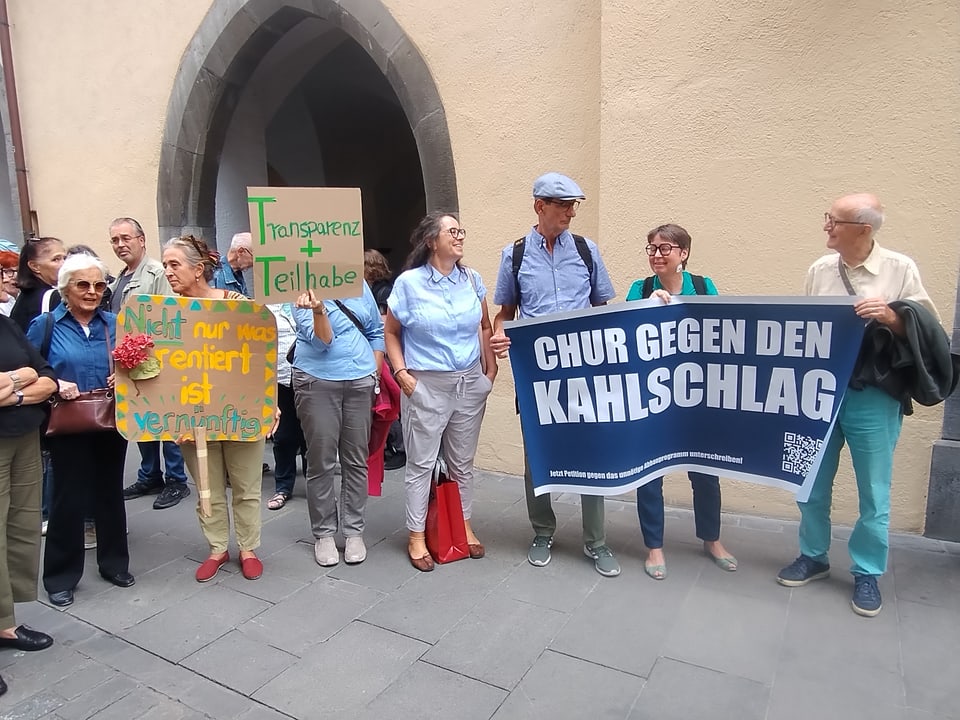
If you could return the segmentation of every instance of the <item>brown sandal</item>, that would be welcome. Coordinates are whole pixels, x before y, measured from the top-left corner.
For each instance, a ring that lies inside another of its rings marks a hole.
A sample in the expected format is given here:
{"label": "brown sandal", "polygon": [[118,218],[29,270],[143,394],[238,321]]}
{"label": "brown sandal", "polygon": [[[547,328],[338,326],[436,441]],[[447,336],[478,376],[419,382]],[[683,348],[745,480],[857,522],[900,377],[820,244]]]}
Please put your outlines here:
{"label": "brown sandal", "polygon": [[273,497],[268,500],[267,504],[268,510],[277,510],[282,509],[291,498],[291,496],[282,492],[277,492]]}
{"label": "brown sandal", "polygon": [[468,544],[469,556],[472,559],[482,559],[485,555],[485,549],[483,545],[478,542],[474,544]]}

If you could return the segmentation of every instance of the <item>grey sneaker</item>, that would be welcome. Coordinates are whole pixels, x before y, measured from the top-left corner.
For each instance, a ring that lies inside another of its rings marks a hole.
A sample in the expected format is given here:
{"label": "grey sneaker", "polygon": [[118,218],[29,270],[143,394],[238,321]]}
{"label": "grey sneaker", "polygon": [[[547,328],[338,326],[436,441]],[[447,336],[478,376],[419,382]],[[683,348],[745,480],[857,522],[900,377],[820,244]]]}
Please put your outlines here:
{"label": "grey sneaker", "polygon": [[553,541],[552,536],[548,536],[536,535],[528,551],[527,559],[529,563],[535,566],[540,567],[546,566],[551,561],[551,548]]}
{"label": "grey sneaker", "polygon": [[606,544],[594,547],[584,546],[584,554],[595,561],[595,569],[602,575],[610,577],[619,575],[622,570],[612,551]]}
{"label": "grey sneaker", "polygon": [[340,562],[339,552],[335,543],[334,537],[330,536],[315,540],[315,559],[318,565],[325,567],[330,567],[335,566]]}
{"label": "grey sneaker", "polygon": [[366,559],[367,551],[362,536],[353,536],[345,538],[344,561],[349,564],[357,564],[362,562]]}

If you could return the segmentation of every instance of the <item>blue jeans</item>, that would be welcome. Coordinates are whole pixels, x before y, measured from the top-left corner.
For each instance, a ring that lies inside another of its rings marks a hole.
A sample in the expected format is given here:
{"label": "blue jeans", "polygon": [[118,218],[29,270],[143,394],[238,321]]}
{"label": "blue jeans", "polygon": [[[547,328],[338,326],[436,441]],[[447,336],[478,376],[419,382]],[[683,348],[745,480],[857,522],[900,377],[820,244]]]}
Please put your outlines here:
{"label": "blue jeans", "polygon": [[138,481],[150,485],[164,485],[164,478],[160,458],[162,445],[163,462],[166,469],[167,481],[173,483],[187,483],[187,477],[185,472],[183,456],[179,447],[174,441],[153,441],[151,442],[139,442],[138,446],[142,460],[138,473]]}
{"label": "blue jeans", "polygon": [[818,474],[807,503],[797,503],[801,513],[799,533],[800,553],[821,562],[827,562],[831,538],[830,516],[834,478],[838,468],[840,452],[845,442],[849,445],[859,495],[859,517],[847,544],[852,563],[851,573],[878,576],[886,571],[888,552],[888,533],[893,457],[902,422],[902,411],[899,401],[877,388],[867,387],[860,391],[848,389],[826,448]]}
{"label": "blue jeans", "polygon": [[[715,541],[719,539],[720,528],[721,495],[718,477],[692,471],[687,473],[693,489],[693,500],[696,534],[699,539],[706,541]],[[658,549],[663,547],[664,522],[664,505],[662,489],[663,481],[662,477],[637,488],[637,510],[645,545],[650,549]]]}

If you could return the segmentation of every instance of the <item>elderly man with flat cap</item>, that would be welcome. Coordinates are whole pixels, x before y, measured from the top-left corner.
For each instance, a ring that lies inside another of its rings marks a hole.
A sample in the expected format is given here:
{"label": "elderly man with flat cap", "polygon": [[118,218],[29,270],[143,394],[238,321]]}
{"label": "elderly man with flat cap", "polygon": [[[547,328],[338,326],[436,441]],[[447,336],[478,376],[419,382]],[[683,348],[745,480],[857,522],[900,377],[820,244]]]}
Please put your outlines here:
{"label": "elderly man with flat cap", "polygon": [[[525,236],[503,249],[494,299],[501,307],[495,319],[491,346],[500,358],[505,356],[510,344],[503,330],[504,322],[518,317],[529,318],[603,305],[616,295],[596,244],[588,239],[570,233],[570,225],[584,194],[576,182],[562,174],[551,172],[536,179],[533,188],[533,208],[538,221]],[[596,571],[605,576],[620,575],[620,566],[606,542],[604,526],[604,496],[582,495],[581,500],[584,554],[594,561]],[[525,455],[525,488],[528,513],[535,535],[528,553],[528,562],[541,568],[549,563],[557,521],[549,494],[535,496],[528,462]]]}
{"label": "elderly man with flat cap", "polygon": [[[836,200],[824,217],[827,248],[833,251],[814,262],[808,271],[805,290],[808,296],[855,296],[854,311],[867,322],[861,353],[824,451],[822,462],[808,501],[798,504],[801,514],[798,558],[778,573],[778,583],[795,588],[829,576],[830,516],[833,486],[842,447],[847,443],[853,463],[859,499],[859,516],[848,543],[854,587],[851,604],[854,612],[867,618],[879,614],[883,603],[877,581],[887,567],[890,500],[894,452],[904,415],[912,412],[911,397],[924,404],[935,404],[949,393],[956,381],[946,333],[940,327],[938,313],[922,283],[917,266],[911,258],[879,246],[874,237],[885,219],[877,196],[863,193],[844,196]],[[899,361],[907,358],[909,367],[897,369],[884,354],[894,348]]]}

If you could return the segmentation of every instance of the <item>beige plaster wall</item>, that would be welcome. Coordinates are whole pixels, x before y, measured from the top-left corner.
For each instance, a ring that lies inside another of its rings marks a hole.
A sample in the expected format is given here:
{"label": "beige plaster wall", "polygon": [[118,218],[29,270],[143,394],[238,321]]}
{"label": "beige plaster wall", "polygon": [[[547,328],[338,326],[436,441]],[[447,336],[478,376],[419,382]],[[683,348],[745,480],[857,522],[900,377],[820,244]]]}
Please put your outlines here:
{"label": "beige plaster wall", "polygon": [[[158,162],[168,100],[181,56],[210,4],[193,0],[151,0],[143,2],[117,2],[113,0],[7,0],[32,205],[37,214],[41,234],[61,237],[67,244],[82,243],[92,246],[115,267],[118,263],[109,245],[107,224],[116,216],[132,216],[140,221],[149,235],[156,235]],[[159,248],[157,237],[147,237],[153,248]]]}
{"label": "beige plaster wall", "polygon": [[[621,299],[631,280],[648,272],[639,249],[648,228],[667,220],[684,224],[694,237],[693,269],[714,277],[722,292],[734,294],[793,294],[800,290],[806,267],[824,250],[820,219],[835,194],[862,189],[876,190],[887,204],[888,218],[880,242],[914,256],[950,329],[958,265],[958,118],[960,114],[960,15],[950,0],[753,3],[732,0],[576,1],[493,0],[483,3],[384,0],[387,6],[423,53],[444,100],[455,158],[463,223],[470,230],[467,261],[481,271],[492,293],[500,248],[525,232],[534,219],[529,186],[545,170],[559,169],[577,177],[589,197],[574,228],[599,241]],[[132,214],[155,229],[157,164],[167,102],[182,53],[213,0],[147,0],[138,3],[8,0],[33,202],[43,232],[94,245],[110,257],[104,225],[117,214]],[[907,419],[897,456],[893,525],[903,529],[921,529],[931,442],[939,435],[940,413],[932,409]],[[478,461],[483,468],[519,473],[523,462],[509,367],[505,362],[487,413]],[[796,510],[785,493],[729,484],[725,488],[725,509],[793,517]],[[848,522],[857,512],[849,469],[838,480],[836,518]],[[670,500],[689,504],[689,490],[681,479],[667,484]]]}

